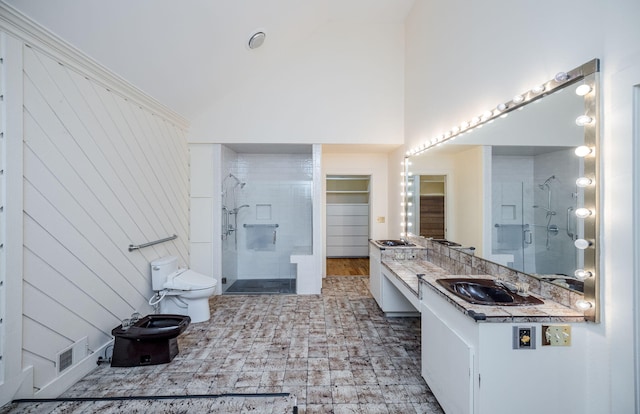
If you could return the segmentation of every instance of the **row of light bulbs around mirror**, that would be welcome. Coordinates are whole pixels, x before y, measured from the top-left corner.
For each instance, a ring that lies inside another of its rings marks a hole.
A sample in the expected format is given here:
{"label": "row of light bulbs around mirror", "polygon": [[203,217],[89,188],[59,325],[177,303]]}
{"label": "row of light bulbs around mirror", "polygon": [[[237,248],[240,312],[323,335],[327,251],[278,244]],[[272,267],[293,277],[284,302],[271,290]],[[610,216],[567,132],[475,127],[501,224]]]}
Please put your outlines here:
{"label": "row of light bulbs around mirror", "polygon": [[[416,155],[432,148],[436,147],[465,133],[472,132],[475,128],[480,128],[486,123],[490,123],[497,117],[504,117],[508,116],[507,109],[515,109],[529,102],[540,98],[544,96],[543,92],[552,90],[550,83],[554,81],[558,84],[555,88],[570,79],[569,73],[561,72],[556,75],[553,81],[535,87],[526,93],[514,96],[510,102],[500,104],[494,109],[485,111],[482,115],[474,117],[469,121],[465,121],[446,132],[435,137],[419,146],[407,151],[406,156]],[[575,93],[579,96],[585,96],[594,90],[590,84],[582,84],[576,87]],[[593,118],[587,115],[581,115],[575,121],[578,126],[585,126],[594,122]]]}
{"label": "row of light bulbs around mirror", "polygon": [[[438,136],[423,144],[406,152],[407,157],[421,153],[429,149],[440,145],[447,141],[452,140],[463,133],[470,132],[477,127],[482,127],[482,124],[490,122],[497,116],[505,117],[509,114],[503,112],[509,108],[509,103],[502,103],[497,106],[495,110],[486,111],[483,115],[464,122],[459,126],[454,127],[446,133]],[[407,220],[407,216],[412,216],[411,211],[405,212],[405,198],[407,201],[406,206],[411,207],[413,202],[408,201],[414,194],[407,189],[403,189],[401,196],[403,201],[401,204],[402,208],[401,237],[406,237],[412,226],[412,222]],[[545,84],[533,88],[527,94],[517,95],[512,98],[512,104],[521,105],[526,101],[527,97],[538,96],[548,88]],[[584,127],[595,123],[595,119],[588,115],[579,115],[575,121],[576,125]],[[576,156],[581,157],[594,156],[594,148],[586,146],[580,146],[575,149]],[[586,219],[592,216],[595,212],[585,207],[575,209],[575,216],[580,219]],[[579,96],[585,96],[594,90],[590,84],[580,84],[574,92]],[[573,273],[576,278],[583,281],[594,276],[591,271],[584,269],[578,269]],[[584,176],[576,179],[576,186],[583,188],[591,186],[595,183],[591,178]],[[574,246],[582,251],[588,248],[594,244],[585,239],[578,239],[574,241]],[[593,307],[593,303],[587,300],[582,299],[575,302],[580,310],[587,310]],[[559,83],[566,82],[569,78],[568,73],[562,72],[556,75],[554,80]],[[406,167],[410,166],[410,162],[406,157],[402,164]],[[400,186],[405,187],[404,179]],[[406,185],[411,186],[411,181]],[[408,171],[409,176],[413,175]],[[401,175],[405,175],[404,170]]]}

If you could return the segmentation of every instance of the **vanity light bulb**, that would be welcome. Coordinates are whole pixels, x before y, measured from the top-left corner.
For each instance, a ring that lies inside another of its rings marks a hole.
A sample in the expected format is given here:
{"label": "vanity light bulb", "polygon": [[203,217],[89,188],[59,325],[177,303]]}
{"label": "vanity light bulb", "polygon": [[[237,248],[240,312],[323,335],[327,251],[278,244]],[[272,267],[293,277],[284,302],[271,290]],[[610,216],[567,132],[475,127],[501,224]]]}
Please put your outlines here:
{"label": "vanity light bulb", "polygon": [[577,269],[574,273],[575,277],[581,280],[583,280],[587,278],[592,276],[592,273],[583,269]]}
{"label": "vanity light bulb", "polygon": [[578,96],[584,96],[591,92],[592,91],[592,87],[590,85],[586,84],[581,84],[583,85],[578,86],[575,91]]}
{"label": "vanity light bulb", "polygon": [[575,247],[582,250],[587,249],[591,244],[590,242],[584,239],[576,239],[574,243]]}
{"label": "vanity light bulb", "polygon": [[475,117],[471,119],[471,124],[474,125],[478,124],[480,122],[480,118],[479,117]]}
{"label": "vanity light bulb", "polygon": [[538,94],[544,92],[546,88],[545,89],[545,85],[539,85],[532,88],[532,92],[536,94]]}
{"label": "vanity light bulb", "polygon": [[575,214],[578,218],[582,218],[583,219],[588,217],[592,215],[592,211],[586,208],[579,208],[575,210]]}
{"label": "vanity light bulb", "polygon": [[559,73],[555,75],[554,79],[558,82],[563,82],[569,79],[570,77],[570,75],[568,73],[564,72],[559,72]]}
{"label": "vanity light bulb", "polygon": [[507,109],[508,108],[507,104],[503,103],[502,103],[497,106],[497,110],[501,112]]}
{"label": "vanity light bulb", "polygon": [[411,207],[413,205],[412,202],[408,202],[408,206]]}
{"label": "vanity light bulb", "polygon": [[487,119],[491,118],[493,115],[493,111],[487,111],[483,113],[482,118],[486,120]]}
{"label": "vanity light bulb", "polygon": [[407,227],[412,227],[412,222],[408,222],[407,225]]}
{"label": "vanity light bulb", "polygon": [[593,118],[586,115],[582,115],[578,117],[577,116],[575,123],[579,126],[584,126],[592,123],[593,122]]}
{"label": "vanity light bulb", "polygon": [[579,300],[574,304],[581,310],[587,310],[593,307],[593,305],[591,302],[584,300]]}
{"label": "vanity light bulb", "polygon": [[591,154],[592,150],[592,149],[587,146],[580,146],[576,148],[575,151],[576,156],[583,157],[587,156],[587,155]]}
{"label": "vanity light bulb", "polygon": [[581,177],[576,180],[576,185],[579,187],[583,188],[588,186],[592,184],[592,180],[590,178],[586,177]]}

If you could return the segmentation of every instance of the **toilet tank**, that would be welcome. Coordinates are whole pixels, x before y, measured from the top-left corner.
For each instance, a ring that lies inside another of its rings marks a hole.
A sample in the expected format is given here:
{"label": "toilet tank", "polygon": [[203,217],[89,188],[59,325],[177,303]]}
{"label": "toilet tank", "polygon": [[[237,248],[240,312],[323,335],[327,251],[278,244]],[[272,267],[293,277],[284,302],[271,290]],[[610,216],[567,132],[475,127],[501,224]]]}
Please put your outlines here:
{"label": "toilet tank", "polygon": [[163,286],[167,279],[167,276],[174,272],[178,270],[178,261],[176,256],[167,256],[157,259],[153,260],[150,264],[151,265],[152,287],[152,291],[158,291],[163,290]]}

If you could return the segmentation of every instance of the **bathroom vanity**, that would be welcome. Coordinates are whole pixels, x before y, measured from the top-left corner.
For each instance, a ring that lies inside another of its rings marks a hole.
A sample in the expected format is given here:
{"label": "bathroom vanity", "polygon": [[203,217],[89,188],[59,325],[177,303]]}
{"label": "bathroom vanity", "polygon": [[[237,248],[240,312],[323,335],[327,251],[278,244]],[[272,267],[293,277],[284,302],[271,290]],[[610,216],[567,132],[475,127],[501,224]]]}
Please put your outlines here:
{"label": "bathroom vanity", "polygon": [[392,317],[407,316],[417,316],[419,313],[419,302],[416,295],[410,293],[417,290],[417,283],[413,290],[393,275],[390,270],[382,265],[383,256],[386,258],[396,258],[417,257],[420,248],[413,244],[407,245],[394,243],[401,241],[387,240],[373,240],[369,242],[370,280],[370,290],[372,295],[386,316]]}
{"label": "bathroom vanity", "polygon": [[[372,281],[380,284],[371,287],[372,293],[378,288],[376,300],[383,310],[392,303],[398,303],[395,296],[400,293],[409,304],[420,312],[421,321],[422,375],[447,414],[466,413],[484,414],[558,412],[580,412],[584,403],[582,381],[586,372],[586,329],[582,313],[541,294],[548,293],[542,285],[534,285],[529,295],[542,300],[542,304],[523,306],[473,304],[453,294],[437,280],[463,278],[493,281],[495,276],[487,274],[454,274],[429,260],[438,258],[447,249],[449,256],[459,257],[458,252],[445,246],[440,247],[427,240],[425,245],[415,250],[416,254],[407,255],[408,249],[394,251],[393,247],[380,250],[380,272],[371,267]],[[384,290],[387,282],[396,290]],[[384,295],[392,291],[390,302]],[[550,340],[560,346],[545,345]]]}

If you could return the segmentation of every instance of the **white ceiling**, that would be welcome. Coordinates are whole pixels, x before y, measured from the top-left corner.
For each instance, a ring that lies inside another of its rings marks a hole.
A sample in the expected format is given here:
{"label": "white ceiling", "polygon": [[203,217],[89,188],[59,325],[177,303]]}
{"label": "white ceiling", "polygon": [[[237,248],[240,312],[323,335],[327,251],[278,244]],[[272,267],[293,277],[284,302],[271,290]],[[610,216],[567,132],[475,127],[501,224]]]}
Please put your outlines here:
{"label": "white ceiling", "polygon": [[[125,0],[1,0],[16,8],[140,89],[175,111],[190,119],[214,97],[221,97],[265,67],[275,65],[286,50],[299,45],[329,22],[341,21],[373,23],[403,23],[415,0]],[[245,45],[256,30],[262,30],[268,33],[264,46],[252,51]]]}

